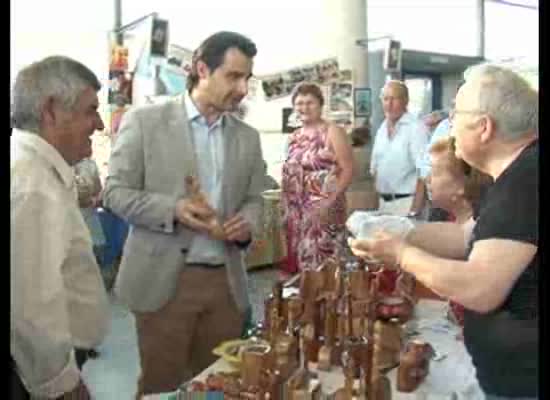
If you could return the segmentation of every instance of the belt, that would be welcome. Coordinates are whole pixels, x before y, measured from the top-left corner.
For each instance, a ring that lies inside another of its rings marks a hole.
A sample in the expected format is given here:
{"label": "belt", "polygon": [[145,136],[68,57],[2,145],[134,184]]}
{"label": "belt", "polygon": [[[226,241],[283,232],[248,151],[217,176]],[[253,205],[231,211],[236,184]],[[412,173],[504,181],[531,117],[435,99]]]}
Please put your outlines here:
{"label": "belt", "polygon": [[186,266],[189,267],[195,268],[214,269],[218,269],[226,266],[224,265],[226,264],[216,264],[198,263],[187,263]]}
{"label": "belt", "polygon": [[382,199],[387,202],[402,198],[404,198],[412,196],[412,194],[395,194],[381,193],[379,194]]}

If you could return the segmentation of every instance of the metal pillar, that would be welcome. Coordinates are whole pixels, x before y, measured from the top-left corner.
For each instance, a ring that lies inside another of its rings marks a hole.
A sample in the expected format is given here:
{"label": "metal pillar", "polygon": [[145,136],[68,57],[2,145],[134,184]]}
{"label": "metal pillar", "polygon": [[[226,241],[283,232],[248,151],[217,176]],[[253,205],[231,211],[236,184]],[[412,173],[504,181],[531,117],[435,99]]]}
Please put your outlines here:
{"label": "metal pillar", "polygon": [[486,57],[485,56],[485,0],[477,0],[477,16],[478,38],[477,55],[482,58]]}
{"label": "metal pillar", "polygon": [[122,0],[114,0],[114,24],[113,29],[115,33],[116,37],[116,43],[119,45],[123,45],[123,33],[119,31],[122,26]]}

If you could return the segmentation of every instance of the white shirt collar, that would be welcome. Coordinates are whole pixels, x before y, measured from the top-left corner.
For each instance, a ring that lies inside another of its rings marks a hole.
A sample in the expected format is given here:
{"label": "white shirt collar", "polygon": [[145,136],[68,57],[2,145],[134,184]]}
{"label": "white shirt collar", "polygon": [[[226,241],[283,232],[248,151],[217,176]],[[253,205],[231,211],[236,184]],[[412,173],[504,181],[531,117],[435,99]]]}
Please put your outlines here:
{"label": "white shirt collar", "polygon": [[[184,97],[184,102],[187,114],[189,121],[199,120],[201,123],[206,124],[206,120],[200,112],[193,101],[189,93],[185,90]],[[215,126],[215,125],[224,123],[224,115],[222,113],[218,119],[211,127]]]}
{"label": "white shirt collar", "polygon": [[18,142],[36,152],[39,156],[43,158],[57,171],[66,187],[70,189],[74,183],[74,173],[73,169],[60,154],[58,150],[45,140],[38,134],[14,128],[11,136]]}

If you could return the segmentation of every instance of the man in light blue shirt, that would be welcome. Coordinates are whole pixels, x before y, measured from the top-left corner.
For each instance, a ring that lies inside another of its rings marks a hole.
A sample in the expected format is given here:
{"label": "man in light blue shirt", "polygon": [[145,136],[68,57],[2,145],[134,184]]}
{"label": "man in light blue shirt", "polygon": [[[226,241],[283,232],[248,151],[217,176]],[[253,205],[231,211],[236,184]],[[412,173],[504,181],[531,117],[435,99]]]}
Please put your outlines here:
{"label": "man in light blue shirt", "polygon": [[376,189],[382,199],[386,202],[393,202],[400,199],[406,203],[404,207],[405,211],[414,214],[418,212],[417,205],[422,199],[417,198],[415,191],[418,174],[418,164],[424,152],[428,139],[428,133],[426,128],[420,121],[407,111],[407,107],[409,99],[408,90],[403,82],[393,80],[387,82],[382,91],[381,99],[385,115],[385,119],[377,132],[374,142],[371,159],[370,173],[375,177]]}
{"label": "man in light blue shirt", "polygon": [[[206,119],[198,110],[188,93],[184,93],[184,102],[191,127],[194,142],[200,186],[207,198],[210,205],[215,209],[218,214],[222,211],[222,179],[224,160],[224,144],[223,125],[225,116],[221,114],[215,121],[209,125]],[[198,232],[193,238],[187,256],[187,262],[212,265],[223,264],[225,255],[223,242],[212,238],[205,232]]]}

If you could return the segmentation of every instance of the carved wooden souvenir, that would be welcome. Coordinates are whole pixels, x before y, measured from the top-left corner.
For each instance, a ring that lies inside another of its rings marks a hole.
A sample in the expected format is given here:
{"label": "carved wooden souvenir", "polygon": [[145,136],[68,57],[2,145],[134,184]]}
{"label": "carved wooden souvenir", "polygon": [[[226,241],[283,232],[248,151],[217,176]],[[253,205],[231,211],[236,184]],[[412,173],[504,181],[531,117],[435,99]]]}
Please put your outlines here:
{"label": "carved wooden souvenir", "polygon": [[395,320],[386,321],[378,320],[374,323],[374,346],[373,363],[377,368],[382,370],[392,368],[398,364],[402,345],[402,327],[399,321]]}
{"label": "carved wooden souvenir", "polygon": [[259,387],[261,382],[261,374],[264,369],[268,369],[270,366],[271,354],[271,346],[258,344],[254,344],[245,347],[242,353],[241,374],[242,381],[245,388],[254,387]]}
{"label": "carved wooden souvenir", "polygon": [[298,346],[294,337],[286,334],[280,334],[275,340],[273,346],[274,368],[279,371],[280,374],[283,379],[287,378],[298,365],[296,358],[296,354],[298,351]]}
{"label": "carved wooden souvenir", "polygon": [[304,305],[304,309],[301,318],[301,323],[306,324],[310,323],[314,323],[315,311],[317,296],[319,292],[318,283],[318,276],[316,271],[312,270],[304,270],[301,272],[300,291],[300,297],[302,298]]}
{"label": "carved wooden souvenir", "polygon": [[[200,184],[197,178],[190,175],[185,177],[185,188],[189,198],[191,202],[209,207],[208,200],[205,194],[200,188]],[[225,240],[226,236],[221,223],[220,222],[217,215],[214,212],[212,215],[205,218],[205,222],[208,224],[210,236],[218,240]]]}
{"label": "carved wooden souvenir", "polygon": [[322,283],[321,288],[324,293],[328,293],[335,294],[337,287],[337,272],[339,267],[337,260],[333,258],[330,258],[324,262],[321,268],[322,274]]}
{"label": "carved wooden souvenir", "polygon": [[409,320],[413,316],[414,307],[412,303],[402,297],[385,297],[380,300],[377,306],[376,311],[379,318],[384,320],[397,319],[402,323],[404,323]]}
{"label": "carved wooden souvenir", "polygon": [[400,359],[400,363],[397,376],[397,390],[404,392],[413,392],[421,384],[429,372],[429,364],[430,360],[433,356],[433,349],[429,343],[418,340],[413,340],[407,344],[403,353]]}
{"label": "carved wooden souvenir", "polygon": [[350,276],[350,290],[353,300],[365,300],[368,296],[368,286],[369,274],[367,271],[360,269],[355,270],[347,272]]}
{"label": "carved wooden souvenir", "polygon": [[325,314],[324,337],[324,343],[319,351],[318,360],[318,369],[327,371],[331,369],[331,365],[335,362],[333,357],[335,353],[334,349],[336,329],[336,300],[333,296],[329,296],[325,301]]}

